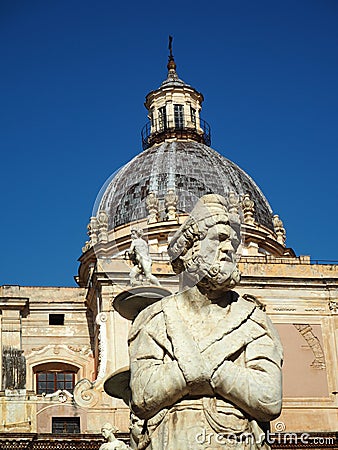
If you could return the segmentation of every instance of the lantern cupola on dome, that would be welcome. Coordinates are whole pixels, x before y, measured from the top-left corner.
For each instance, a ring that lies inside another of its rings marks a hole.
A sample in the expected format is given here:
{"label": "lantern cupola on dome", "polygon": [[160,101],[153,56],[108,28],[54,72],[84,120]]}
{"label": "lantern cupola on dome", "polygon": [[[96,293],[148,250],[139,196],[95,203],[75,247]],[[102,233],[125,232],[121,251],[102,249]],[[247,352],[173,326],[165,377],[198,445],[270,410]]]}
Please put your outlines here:
{"label": "lantern cupola on dome", "polygon": [[202,94],[179,78],[176,71],[176,64],[172,50],[172,38],[170,35],[169,40],[168,76],[157,90],[151,91],[146,97],[145,107],[147,108],[149,121],[142,129],[142,145],[144,150],[155,144],[177,139],[195,141],[210,146],[211,142],[210,126],[200,116],[201,105],[204,99]]}

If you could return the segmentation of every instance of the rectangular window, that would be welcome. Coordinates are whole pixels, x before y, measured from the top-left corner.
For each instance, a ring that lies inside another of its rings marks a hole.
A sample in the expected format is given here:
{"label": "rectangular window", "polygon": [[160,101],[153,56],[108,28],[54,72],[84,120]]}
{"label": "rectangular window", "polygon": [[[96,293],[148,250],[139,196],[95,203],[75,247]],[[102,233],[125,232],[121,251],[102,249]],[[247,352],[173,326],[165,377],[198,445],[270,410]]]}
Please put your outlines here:
{"label": "rectangular window", "polygon": [[49,314],[49,325],[64,325],[64,314]]}
{"label": "rectangular window", "polygon": [[196,125],[196,109],[195,109],[191,107],[190,106],[191,122],[192,122],[195,127]]}
{"label": "rectangular window", "polygon": [[37,385],[37,394],[51,394],[59,390],[66,390],[72,394],[74,388],[75,382],[75,373],[69,372],[47,372],[40,372],[36,373]]}
{"label": "rectangular window", "polygon": [[80,433],[80,418],[78,417],[52,417],[52,433],[55,434],[61,434],[68,433],[72,434],[76,433]]}
{"label": "rectangular window", "polygon": [[174,107],[174,117],[175,129],[182,129],[184,126],[184,120],[183,109],[183,105],[175,104]]}
{"label": "rectangular window", "polygon": [[153,107],[150,111],[149,117],[150,119],[151,125],[153,128],[154,124],[154,109]]}
{"label": "rectangular window", "polygon": [[167,127],[167,123],[166,106],[159,108],[158,113],[159,127],[159,131],[162,131],[166,129]]}

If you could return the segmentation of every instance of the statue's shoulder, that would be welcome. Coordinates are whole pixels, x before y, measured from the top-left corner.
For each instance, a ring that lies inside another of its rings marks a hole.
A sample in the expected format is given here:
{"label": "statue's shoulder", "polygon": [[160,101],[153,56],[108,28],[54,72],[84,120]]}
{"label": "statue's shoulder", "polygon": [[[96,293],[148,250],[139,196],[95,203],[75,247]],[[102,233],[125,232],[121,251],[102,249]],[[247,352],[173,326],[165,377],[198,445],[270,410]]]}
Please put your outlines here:
{"label": "statue's shoulder", "polygon": [[247,302],[255,303],[255,307],[250,315],[250,319],[265,330],[266,335],[270,337],[274,343],[277,352],[281,359],[283,359],[283,350],[280,338],[278,333],[275,327],[267,313],[265,311],[265,305],[262,303],[255,297],[251,295],[245,295],[240,298]]}
{"label": "statue's shoulder", "polygon": [[141,330],[149,327],[153,325],[158,322],[164,321],[163,314],[163,306],[174,299],[174,295],[169,296],[164,298],[156,302],[142,310],[137,316],[134,321],[129,334],[129,340],[133,339]]}
{"label": "statue's shoulder", "polygon": [[271,322],[267,315],[265,311],[265,305],[258,300],[255,296],[249,294],[245,294],[241,296],[234,292],[237,297],[235,300],[237,304],[237,308],[241,311],[246,311],[248,319],[249,319],[257,323],[257,324],[266,328],[270,326]]}

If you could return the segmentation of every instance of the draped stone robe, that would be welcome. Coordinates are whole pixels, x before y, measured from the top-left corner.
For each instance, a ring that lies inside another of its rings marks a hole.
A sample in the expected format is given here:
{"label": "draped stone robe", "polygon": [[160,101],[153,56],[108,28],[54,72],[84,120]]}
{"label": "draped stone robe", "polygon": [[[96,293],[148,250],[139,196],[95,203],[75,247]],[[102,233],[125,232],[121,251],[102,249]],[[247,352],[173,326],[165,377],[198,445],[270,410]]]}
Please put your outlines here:
{"label": "draped stone robe", "polygon": [[138,448],[151,450],[246,449],[266,449],[270,447],[264,442],[264,429],[269,421],[277,417],[281,409],[281,378],[282,348],[277,334],[269,318],[255,304],[240,297],[232,291],[232,302],[225,308],[217,307],[206,317],[201,316],[200,333],[208,335],[206,339],[196,340],[190,332],[178,307],[178,296],[185,296],[184,292],[166,298],[142,311],[136,319],[130,332],[129,345],[131,368],[131,406],[136,415],[146,420]]}

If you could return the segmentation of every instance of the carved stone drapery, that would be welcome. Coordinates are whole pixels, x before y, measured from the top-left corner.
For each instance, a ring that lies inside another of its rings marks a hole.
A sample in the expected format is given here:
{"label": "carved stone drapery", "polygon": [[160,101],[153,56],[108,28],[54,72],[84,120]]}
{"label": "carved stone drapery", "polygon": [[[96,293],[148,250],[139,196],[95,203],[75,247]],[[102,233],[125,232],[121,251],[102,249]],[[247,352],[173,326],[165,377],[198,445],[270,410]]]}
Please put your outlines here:
{"label": "carved stone drapery", "polygon": [[11,347],[4,346],[2,354],[2,389],[17,390],[21,390],[26,388],[26,361],[22,350]]}

